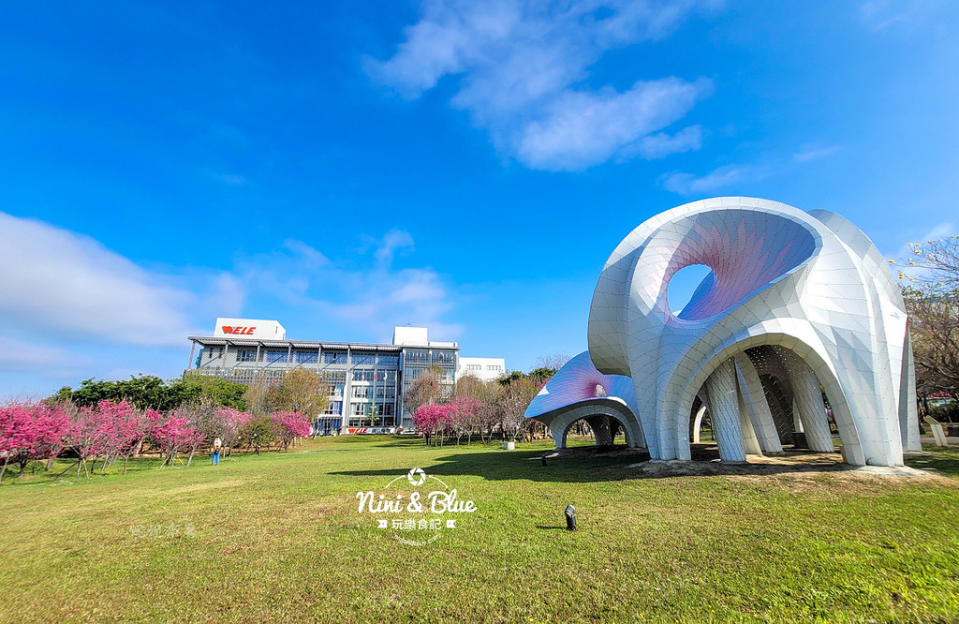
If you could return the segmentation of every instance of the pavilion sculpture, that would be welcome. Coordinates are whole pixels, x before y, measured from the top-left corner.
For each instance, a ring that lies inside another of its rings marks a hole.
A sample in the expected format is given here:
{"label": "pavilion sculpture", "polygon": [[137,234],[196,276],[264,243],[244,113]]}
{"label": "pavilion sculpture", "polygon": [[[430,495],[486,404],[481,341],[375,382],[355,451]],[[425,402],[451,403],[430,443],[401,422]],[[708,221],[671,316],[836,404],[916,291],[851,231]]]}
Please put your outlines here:
{"label": "pavilion sculpture", "polygon": [[[691,422],[708,410],[723,461],[744,461],[746,453],[779,453],[783,442],[800,432],[811,451],[835,451],[823,390],[840,437],[845,462],[856,465],[901,465],[904,451],[920,449],[913,363],[905,310],[900,291],[878,251],[864,233],[838,214],[820,210],[806,212],[775,201],[728,196],[689,203],[649,218],[626,237],[613,252],[602,271],[591,304],[588,333],[589,354],[598,374],[631,378],[632,442],[646,446],[653,460],[690,459]],[[675,314],[666,302],[670,279],[682,268],[698,263],[711,269],[684,308]]]}
{"label": "pavilion sculpture", "polygon": [[584,418],[589,425],[597,445],[611,445],[619,429],[623,430],[628,445],[642,447],[646,446],[635,413],[635,399],[632,379],[617,375],[604,375],[597,370],[587,352],[582,352],[567,362],[547,383],[526,409],[525,417],[537,419],[547,425],[558,448],[565,448],[567,432],[572,424]]}

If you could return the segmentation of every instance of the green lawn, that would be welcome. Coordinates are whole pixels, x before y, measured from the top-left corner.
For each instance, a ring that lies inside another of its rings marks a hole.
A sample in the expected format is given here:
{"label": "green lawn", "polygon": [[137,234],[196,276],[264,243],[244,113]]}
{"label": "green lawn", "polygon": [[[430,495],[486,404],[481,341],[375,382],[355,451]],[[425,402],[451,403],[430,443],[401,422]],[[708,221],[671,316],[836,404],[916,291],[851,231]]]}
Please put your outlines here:
{"label": "green lawn", "polygon": [[[77,621],[105,622],[286,621],[626,622],[687,621],[959,622],[959,478],[901,479],[800,472],[768,476],[724,475],[654,478],[628,466],[637,460],[617,453],[539,463],[548,442],[521,446],[512,454],[491,446],[427,448],[417,439],[345,438],[311,441],[289,452],[239,456],[212,468],[203,456],[194,466],[157,469],[155,461],[140,462],[130,472],[78,480],[69,472],[57,482],[38,475],[5,480],[0,492],[0,620],[10,622]],[[356,491],[378,488],[417,465],[440,478],[479,507],[423,548],[401,543],[356,509]],[[920,467],[957,475],[959,453],[950,450],[916,458]],[[578,508],[579,531],[565,532],[562,513],[568,502]]]}

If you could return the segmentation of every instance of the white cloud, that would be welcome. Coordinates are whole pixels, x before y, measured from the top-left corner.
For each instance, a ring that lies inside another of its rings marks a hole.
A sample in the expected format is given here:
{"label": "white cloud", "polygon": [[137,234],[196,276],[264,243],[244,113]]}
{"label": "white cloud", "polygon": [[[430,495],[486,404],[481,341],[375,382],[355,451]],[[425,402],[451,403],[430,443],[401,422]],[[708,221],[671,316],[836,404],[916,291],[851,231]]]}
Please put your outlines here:
{"label": "white cloud", "polygon": [[66,350],[7,337],[0,336],[0,372],[21,371],[41,372],[54,377],[62,377],[74,374],[83,366],[93,361],[88,358],[80,358]]}
{"label": "white cloud", "polygon": [[452,297],[439,274],[428,268],[412,268],[398,269],[392,266],[393,254],[400,249],[413,249],[414,242],[408,231],[392,230],[364,250],[352,257],[350,264],[333,262],[316,249],[301,241],[288,241],[277,251],[239,260],[236,270],[240,281],[245,284],[250,293],[262,297],[267,294],[297,308],[315,311],[318,318],[332,318],[344,324],[385,336],[394,325],[409,323],[427,326],[438,336],[452,337],[459,334],[461,326],[444,321],[445,316],[453,307]]}
{"label": "white cloud", "polygon": [[[230,271],[195,268],[173,275],[145,269],[90,238],[46,223],[0,214],[0,330],[0,371],[3,375],[0,396],[9,395],[17,384],[49,392],[69,376],[68,384],[87,377],[112,378],[131,372],[166,375],[176,374],[185,361],[189,335],[207,333],[214,316],[245,315],[248,300],[277,317],[306,317],[320,329],[326,323],[354,329],[361,335],[389,336],[394,324],[424,324],[439,339],[455,339],[462,328],[445,320],[453,305],[453,297],[438,272],[428,268],[394,268],[393,259],[398,252],[413,250],[414,240],[408,232],[393,229],[367,246],[366,250],[335,261],[305,242],[287,239],[278,250],[238,259]],[[184,361],[174,352],[182,348]]]}
{"label": "white cloud", "polygon": [[395,252],[402,250],[412,251],[414,247],[412,236],[408,232],[401,230],[390,230],[379,242],[375,254],[377,261],[382,264],[391,265]]}
{"label": "white cloud", "polygon": [[805,145],[793,155],[794,162],[807,162],[824,158],[833,154],[840,150],[840,147],[835,145],[828,146],[824,146]]}
{"label": "white cloud", "polygon": [[662,158],[671,154],[700,149],[702,138],[702,132],[700,126],[691,126],[671,135],[667,133],[657,133],[643,137],[631,147],[624,148],[624,152],[634,150],[647,159],[653,159]]}
{"label": "white cloud", "polygon": [[664,178],[663,184],[666,189],[682,195],[690,195],[709,192],[747,180],[755,180],[765,176],[766,172],[762,168],[751,165],[724,165],[704,175],[700,176],[682,172],[670,174]]}
{"label": "white cloud", "polygon": [[11,325],[67,334],[101,338],[110,341],[139,345],[181,345],[191,326],[183,310],[194,299],[190,293],[172,284],[169,278],[143,269],[90,238],[40,222],[0,213],[0,234],[4,242],[0,249],[0,320]]}
{"label": "white cloud", "polygon": [[861,3],[859,7],[860,18],[866,27],[877,33],[887,30],[894,26],[908,29],[933,18],[934,14],[944,7],[950,7],[951,2],[940,0],[869,0]]}
{"label": "white cloud", "polygon": [[[623,150],[648,134],[664,128],[686,115],[695,102],[709,94],[710,84],[705,80],[687,81],[673,76],[638,82],[623,92],[610,87],[594,89],[583,84],[590,76],[589,68],[607,51],[666,36],[699,3],[613,0],[585,0],[548,4],[498,1],[481,3],[458,2],[454,0],[430,0],[424,3],[422,19],[407,30],[394,55],[385,61],[367,59],[367,72],[375,79],[394,88],[406,98],[416,98],[447,76],[461,77],[452,105],[469,112],[475,124],[488,130],[498,147],[530,167],[551,170],[583,169],[617,156],[645,155],[643,149]],[[694,149],[689,141],[684,149]]]}

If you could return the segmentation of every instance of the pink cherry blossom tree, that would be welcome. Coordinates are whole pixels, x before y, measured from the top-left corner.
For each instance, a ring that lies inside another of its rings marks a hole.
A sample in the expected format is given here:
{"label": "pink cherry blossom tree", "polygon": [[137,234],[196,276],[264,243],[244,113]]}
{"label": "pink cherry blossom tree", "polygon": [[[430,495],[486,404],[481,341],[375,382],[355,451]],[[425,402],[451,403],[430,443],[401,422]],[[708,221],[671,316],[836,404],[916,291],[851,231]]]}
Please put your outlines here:
{"label": "pink cherry blossom tree", "polygon": [[308,436],[310,432],[310,425],[308,420],[298,411],[279,411],[271,414],[271,418],[284,446],[284,450],[288,451],[290,444],[298,438]]}
{"label": "pink cherry blossom tree", "polygon": [[426,444],[430,445],[433,440],[434,436],[441,435],[449,429],[451,421],[451,409],[449,405],[441,405],[427,404],[419,407],[414,414],[413,421],[417,431],[424,435]]}

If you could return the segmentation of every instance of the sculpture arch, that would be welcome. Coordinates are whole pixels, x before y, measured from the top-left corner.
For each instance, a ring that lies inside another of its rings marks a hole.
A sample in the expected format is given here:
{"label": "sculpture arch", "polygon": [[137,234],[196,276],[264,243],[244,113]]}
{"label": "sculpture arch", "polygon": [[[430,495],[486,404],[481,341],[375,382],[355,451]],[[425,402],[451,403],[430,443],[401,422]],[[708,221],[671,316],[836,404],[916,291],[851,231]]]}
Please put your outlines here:
{"label": "sculpture arch", "polygon": [[[689,459],[689,416],[693,398],[705,388],[711,409],[732,433],[726,447],[742,446],[743,429],[754,423],[741,413],[749,409],[743,387],[752,384],[754,396],[757,377],[748,371],[751,382],[742,377],[746,363],[733,361],[750,347],[772,345],[797,353],[788,375],[800,392],[794,393],[813,429],[807,433],[821,450],[827,448],[828,425],[814,413],[818,382],[827,389],[849,464],[901,465],[903,448],[918,449],[918,422],[913,397],[915,384],[903,300],[878,251],[861,231],[840,216],[822,210],[807,213],[786,204],[755,198],[727,197],[688,203],[650,218],[628,235],[612,253],[598,280],[590,310],[588,336],[590,357],[600,373],[632,378],[635,401],[633,411],[653,459]],[[704,264],[712,269],[678,315],[669,310],[666,294],[671,276],[690,264]],[[775,447],[767,414],[758,420],[765,445]]]}

